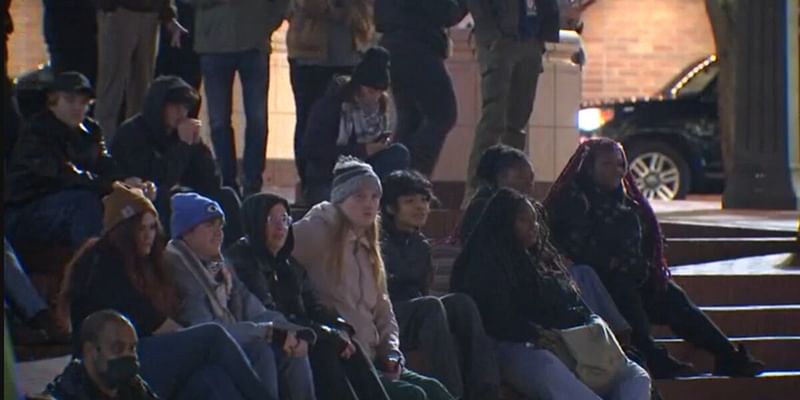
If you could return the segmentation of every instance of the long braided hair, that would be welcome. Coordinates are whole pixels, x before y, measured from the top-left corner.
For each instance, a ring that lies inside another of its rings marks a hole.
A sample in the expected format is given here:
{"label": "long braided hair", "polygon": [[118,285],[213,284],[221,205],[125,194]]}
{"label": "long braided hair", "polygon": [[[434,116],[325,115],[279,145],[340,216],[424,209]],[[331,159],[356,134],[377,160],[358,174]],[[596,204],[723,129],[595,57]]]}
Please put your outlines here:
{"label": "long braided hair", "polygon": [[588,171],[592,166],[598,153],[607,152],[620,152],[625,162],[626,172],[622,180],[622,188],[626,197],[639,207],[643,225],[650,232],[651,246],[644,246],[652,249],[650,256],[651,262],[651,275],[660,286],[664,286],[671,276],[664,253],[664,237],[654,211],[651,205],[638,188],[631,172],[627,170],[628,162],[623,146],[619,142],[606,138],[593,138],[580,144],[550,189],[544,201],[544,205],[549,208],[555,202],[572,189],[573,185],[580,187],[579,182],[589,180]]}

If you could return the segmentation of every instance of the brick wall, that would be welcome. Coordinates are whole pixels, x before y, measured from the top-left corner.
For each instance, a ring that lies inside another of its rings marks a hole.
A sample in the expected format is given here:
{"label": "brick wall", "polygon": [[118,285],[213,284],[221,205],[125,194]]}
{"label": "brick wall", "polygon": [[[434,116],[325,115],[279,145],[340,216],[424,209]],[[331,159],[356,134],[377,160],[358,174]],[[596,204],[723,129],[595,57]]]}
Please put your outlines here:
{"label": "brick wall", "polygon": [[612,97],[651,95],[687,64],[714,51],[714,41],[703,0],[597,0],[583,14],[584,27],[583,35],[587,56],[587,63],[584,71],[583,96],[584,100]]}
{"label": "brick wall", "polygon": [[9,49],[8,71],[11,77],[34,68],[38,65],[47,61],[47,54],[42,31],[42,2],[38,0],[14,0],[11,4],[11,14],[14,25],[14,31],[11,35],[8,43]]}

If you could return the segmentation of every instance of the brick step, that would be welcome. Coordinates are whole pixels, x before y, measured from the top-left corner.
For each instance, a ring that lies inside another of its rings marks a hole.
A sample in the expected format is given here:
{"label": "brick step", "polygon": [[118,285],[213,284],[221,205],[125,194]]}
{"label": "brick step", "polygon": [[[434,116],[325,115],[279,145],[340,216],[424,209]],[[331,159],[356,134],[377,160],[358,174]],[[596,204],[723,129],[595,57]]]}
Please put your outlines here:
{"label": "brick step", "polygon": [[[731,338],[732,342],[736,344],[743,344],[754,357],[765,363],[767,369],[783,371],[790,370],[800,370],[800,336],[773,336],[771,337],[759,337]],[[708,373],[712,372],[714,367],[714,358],[711,354],[692,345],[680,339],[662,339],[657,342],[664,344],[673,356],[681,360],[693,363],[697,371]]]}
{"label": "brick step", "polygon": [[699,305],[739,305],[754,304],[765,305],[800,304],[800,271],[789,271],[793,273],[781,274],[747,274],[725,275],[684,275],[673,272],[673,278],[687,293],[694,302]]}
{"label": "brick step", "polygon": [[754,378],[732,378],[705,376],[656,381],[656,385],[664,400],[715,400],[719,399],[732,400],[787,400],[796,398],[800,389],[800,371],[777,371],[764,373]]}
{"label": "brick step", "polygon": [[731,238],[738,237],[742,238],[747,237],[796,237],[796,232],[783,230],[771,229],[761,229],[757,227],[742,227],[722,226],[703,224],[697,224],[681,222],[662,222],[661,226],[664,236],[668,238],[714,238],[727,237]]}
{"label": "brick step", "polygon": [[671,266],[676,266],[721,260],[797,251],[798,247],[797,239],[793,237],[756,237],[742,238],[671,238],[667,240],[665,255]]}
{"label": "brick step", "polygon": [[[718,306],[701,308],[726,335],[732,337],[746,337],[779,335],[784,336],[800,336],[800,305],[775,305],[771,306]],[[667,326],[653,326],[653,336],[659,338],[669,338],[676,336]]]}

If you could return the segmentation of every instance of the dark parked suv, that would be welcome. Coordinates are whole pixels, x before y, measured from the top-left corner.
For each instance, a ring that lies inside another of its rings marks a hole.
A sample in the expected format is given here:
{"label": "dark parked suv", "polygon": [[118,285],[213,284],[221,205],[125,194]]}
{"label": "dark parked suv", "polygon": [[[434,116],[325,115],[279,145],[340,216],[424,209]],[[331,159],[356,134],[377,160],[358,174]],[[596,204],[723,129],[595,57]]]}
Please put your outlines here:
{"label": "dark parked suv", "polygon": [[649,198],[667,200],[683,198],[689,191],[696,192],[720,191],[723,183],[723,174],[718,119],[716,82],[719,67],[713,54],[689,65],[653,97],[582,103],[579,115],[579,125],[582,137],[599,136],[611,138],[622,142],[628,154],[631,169],[643,194]]}

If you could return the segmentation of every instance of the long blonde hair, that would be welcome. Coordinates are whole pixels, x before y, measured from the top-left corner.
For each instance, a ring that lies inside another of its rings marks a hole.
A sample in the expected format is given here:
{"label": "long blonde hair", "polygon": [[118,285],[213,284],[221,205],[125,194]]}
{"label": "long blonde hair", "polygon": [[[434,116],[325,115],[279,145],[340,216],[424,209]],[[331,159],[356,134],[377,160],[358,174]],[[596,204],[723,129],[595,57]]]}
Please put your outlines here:
{"label": "long blonde hair", "polygon": [[[338,206],[335,207],[337,216],[333,231],[332,243],[333,250],[330,254],[329,262],[335,269],[340,281],[343,274],[345,252],[348,245],[348,237],[353,228],[347,217]],[[380,220],[378,215],[373,223],[366,231],[366,238],[368,242],[368,254],[373,271],[376,287],[382,292],[386,292],[386,277],[384,264],[380,249]]]}

